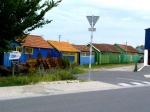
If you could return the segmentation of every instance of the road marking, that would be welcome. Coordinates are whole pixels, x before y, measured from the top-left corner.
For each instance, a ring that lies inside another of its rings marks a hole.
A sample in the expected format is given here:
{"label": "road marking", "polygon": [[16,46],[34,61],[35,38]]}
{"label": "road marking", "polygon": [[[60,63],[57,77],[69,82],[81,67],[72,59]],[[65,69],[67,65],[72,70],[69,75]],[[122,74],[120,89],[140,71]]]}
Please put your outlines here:
{"label": "road marking", "polygon": [[132,85],[125,83],[118,83],[118,85],[126,87],[128,87],[132,86]]}
{"label": "road marking", "polygon": [[136,85],[143,86],[144,84],[136,82],[129,82]]}
{"label": "road marking", "polygon": [[149,84],[150,84],[150,82],[143,81],[142,83]]}
{"label": "road marking", "polygon": [[144,77],[149,78],[150,78],[150,74],[146,74],[148,75],[144,75]]}
{"label": "road marking", "polygon": [[142,82],[142,80],[138,80],[125,78],[117,78],[119,79],[130,80],[135,81]]}

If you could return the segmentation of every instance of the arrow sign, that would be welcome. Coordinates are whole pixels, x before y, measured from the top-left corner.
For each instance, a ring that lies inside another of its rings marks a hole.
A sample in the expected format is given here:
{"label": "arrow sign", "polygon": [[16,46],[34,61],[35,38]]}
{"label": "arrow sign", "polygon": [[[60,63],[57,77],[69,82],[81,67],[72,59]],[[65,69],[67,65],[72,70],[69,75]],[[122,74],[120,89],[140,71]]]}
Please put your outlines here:
{"label": "arrow sign", "polygon": [[[99,18],[99,16],[86,16],[91,26],[91,27],[94,27]],[[92,23],[94,23],[92,24]],[[93,25],[93,26],[92,25]]]}

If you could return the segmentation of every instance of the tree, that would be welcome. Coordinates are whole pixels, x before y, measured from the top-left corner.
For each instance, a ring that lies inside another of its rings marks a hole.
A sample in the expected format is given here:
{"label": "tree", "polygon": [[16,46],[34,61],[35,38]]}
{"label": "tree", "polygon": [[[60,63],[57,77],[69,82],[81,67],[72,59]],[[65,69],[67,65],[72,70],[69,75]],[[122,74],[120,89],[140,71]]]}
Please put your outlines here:
{"label": "tree", "polygon": [[16,39],[23,38],[31,31],[37,28],[41,27],[46,24],[48,24],[53,20],[45,20],[44,15],[50,10],[54,7],[57,7],[61,0],[56,1],[52,0],[51,1],[47,0],[0,0],[0,52],[8,51],[8,45],[12,42],[16,40]]}

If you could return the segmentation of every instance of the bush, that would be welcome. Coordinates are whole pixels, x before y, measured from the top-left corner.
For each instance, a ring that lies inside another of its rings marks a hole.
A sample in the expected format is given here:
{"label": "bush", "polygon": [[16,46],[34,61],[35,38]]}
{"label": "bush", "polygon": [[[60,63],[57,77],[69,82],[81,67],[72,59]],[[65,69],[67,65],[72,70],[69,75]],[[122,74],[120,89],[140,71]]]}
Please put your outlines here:
{"label": "bush", "polygon": [[60,69],[60,68],[58,69],[54,68],[50,70],[43,70],[39,71],[39,69],[33,73],[27,74],[29,75],[19,76],[12,76],[4,77],[0,77],[0,84],[1,88],[3,86],[19,86],[23,85],[34,84],[36,83],[46,81],[44,82],[51,81],[66,80],[73,80],[77,79],[76,73],[77,74],[85,72],[83,71],[85,70],[81,67],[77,66],[76,67],[67,69]]}
{"label": "bush", "polygon": [[62,65],[62,67],[63,69],[70,68],[71,64],[71,62],[69,58],[63,58],[61,59]]}
{"label": "bush", "polygon": [[61,69],[57,69],[57,72],[54,74],[56,75],[62,80],[74,80],[78,78],[73,74],[71,74],[71,70],[69,69],[63,69],[65,70]]}

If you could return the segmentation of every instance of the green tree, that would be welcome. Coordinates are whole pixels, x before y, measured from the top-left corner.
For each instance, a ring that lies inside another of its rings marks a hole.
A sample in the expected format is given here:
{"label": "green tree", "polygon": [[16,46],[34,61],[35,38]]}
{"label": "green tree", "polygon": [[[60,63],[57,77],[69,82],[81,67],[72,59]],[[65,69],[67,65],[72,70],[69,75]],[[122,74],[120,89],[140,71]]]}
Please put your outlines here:
{"label": "green tree", "polygon": [[44,17],[45,14],[54,7],[57,7],[61,0],[56,1],[52,0],[48,1],[50,0],[0,0],[0,52],[7,51],[8,49],[8,45],[12,42],[16,40],[16,39],[23,38],[33,30],[51,22],[53,20],[46,20]]}

